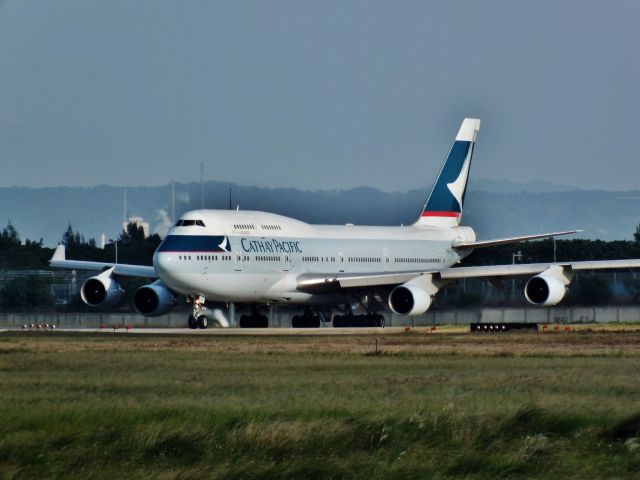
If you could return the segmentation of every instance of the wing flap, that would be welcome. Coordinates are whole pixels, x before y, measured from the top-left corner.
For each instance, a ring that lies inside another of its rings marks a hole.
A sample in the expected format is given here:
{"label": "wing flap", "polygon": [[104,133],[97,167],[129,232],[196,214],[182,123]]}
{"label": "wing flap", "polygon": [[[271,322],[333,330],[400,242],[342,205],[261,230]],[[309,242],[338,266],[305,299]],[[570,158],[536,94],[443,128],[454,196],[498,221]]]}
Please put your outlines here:
{"label": "wing flap", "polygon": [[344,289],[389,286],[398,285],[406,282],[418,276],[428,273],[434,273],[434,270],[429,272],[388,272],[357,274],[342,274],[334,275],[312,274],[302,274],[297,277],[297,290],[308,293],[328,293],[338,291]]}

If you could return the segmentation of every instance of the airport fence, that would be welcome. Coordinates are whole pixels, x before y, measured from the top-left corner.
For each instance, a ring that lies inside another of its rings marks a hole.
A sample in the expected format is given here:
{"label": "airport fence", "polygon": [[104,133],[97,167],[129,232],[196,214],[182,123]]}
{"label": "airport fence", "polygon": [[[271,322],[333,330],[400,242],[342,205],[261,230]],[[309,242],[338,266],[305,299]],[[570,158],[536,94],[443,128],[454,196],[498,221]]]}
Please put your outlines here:
{"label": "airport fence", "polygon": [[[386,326],[468,325],[474,323],[524,323],[557,324],[629,323],[640,323],[640,306],[610,306],[608,307],[564,307],[542,308],[493,308],[436,310],[417,317],[402,317],[386,313]],[[9,328],[20,328],[25,325],[54,325],[59,328],[112,328],[116,325],[121,327],[182,328],[186,326],[186,311],[176,311],[160,317],[144,317],[131,313],[0,313],[0,327]],[[290,327],[292,318],[295,312],[273,308],[269,315],[269,327]],[[237,325],[238,317],[232,313],[226,315],[231,326]],[[331,323],[327,323],[323,326],[331,327]]]}

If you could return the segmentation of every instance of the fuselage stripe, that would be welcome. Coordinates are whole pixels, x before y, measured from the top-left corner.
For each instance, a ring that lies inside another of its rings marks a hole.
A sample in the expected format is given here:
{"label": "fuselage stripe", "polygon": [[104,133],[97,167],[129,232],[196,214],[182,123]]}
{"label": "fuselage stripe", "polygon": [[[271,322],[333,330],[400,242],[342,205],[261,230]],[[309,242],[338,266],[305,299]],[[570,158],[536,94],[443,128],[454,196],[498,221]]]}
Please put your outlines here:
{"label": "fuselage stripe", "polygon": [[435,211],[425,211],[422,213],[422,217],[427,217],[431,216],[436,217],[451,217],[456,218],[460,216],[460,213],[458,212]]}
{"label": "fuselage stripe", "polygon": [[157,252],[198,252],[221,253],[229,253],[229,249],[222,246],[228,246],[228,238],[224,236],[190,235],[167,235],[158,248]]}
{"label": "fuselage stripe", "polygon": [[230,252],[223,251],[203,250],[194,250],[174,249],[172,250],[164,249],[158,252],[161,253],[204,253],[213,254],[232,253]]}

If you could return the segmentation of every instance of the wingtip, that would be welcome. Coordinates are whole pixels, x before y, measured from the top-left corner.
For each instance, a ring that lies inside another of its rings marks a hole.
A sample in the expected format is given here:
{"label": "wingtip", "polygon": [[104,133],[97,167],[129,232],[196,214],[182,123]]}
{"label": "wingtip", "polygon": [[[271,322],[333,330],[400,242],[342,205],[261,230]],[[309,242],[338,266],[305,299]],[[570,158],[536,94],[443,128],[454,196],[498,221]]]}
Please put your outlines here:
{"label": "wingtip", "polygon": [[66,260],[66,256],[65,245],[63,244],[59,244],[56,248],[53,255],[51,259],[51,262],[56,261],[62,261]]}

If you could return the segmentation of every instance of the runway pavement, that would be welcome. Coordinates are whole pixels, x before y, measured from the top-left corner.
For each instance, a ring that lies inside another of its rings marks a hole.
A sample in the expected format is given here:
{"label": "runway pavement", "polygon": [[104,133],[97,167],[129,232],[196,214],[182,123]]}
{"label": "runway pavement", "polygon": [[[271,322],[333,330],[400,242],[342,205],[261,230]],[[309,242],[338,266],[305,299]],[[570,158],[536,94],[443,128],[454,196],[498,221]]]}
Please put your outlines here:
{"label": "runway pavement", "polygon": [[457,331],[463,332],[465,327],[438,327],[435,331],[428,327],[415,327],[409,330],[405,327],[367,328],[341,328],[326,327],[322,328],[210,328],[203,330],[198,329],[194,330],[187,328],[115,328],[58,328],[54,330],[12,328],[0,329],[0,332],[29,332],[40,333],[44,335],[60,332],[89,333],[101,333],[105,335],[149,334],[164,335],[216,335],[220,336],[235,335],[251,336],[312,335],[352,335],[373,334],[382,335],[409,332],[435,333],[440,330],[450,333]]}

